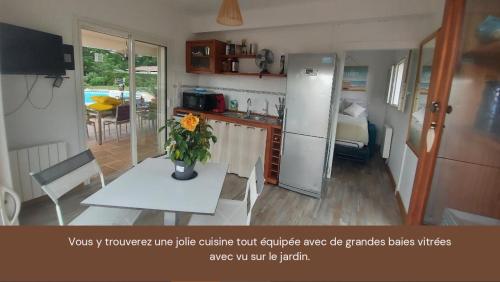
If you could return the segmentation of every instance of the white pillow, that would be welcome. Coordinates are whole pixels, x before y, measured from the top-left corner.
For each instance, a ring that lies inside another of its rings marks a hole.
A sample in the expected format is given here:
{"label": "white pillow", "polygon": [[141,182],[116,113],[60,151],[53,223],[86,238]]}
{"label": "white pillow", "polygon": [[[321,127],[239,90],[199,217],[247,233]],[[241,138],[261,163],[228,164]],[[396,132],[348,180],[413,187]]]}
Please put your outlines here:
{"label": "white pillow", "polygon": [[350,106],[345,109],[344,108],[344,113],[353,117],[358,117],[367,110],[363,107],[356,103],[352,103]]}

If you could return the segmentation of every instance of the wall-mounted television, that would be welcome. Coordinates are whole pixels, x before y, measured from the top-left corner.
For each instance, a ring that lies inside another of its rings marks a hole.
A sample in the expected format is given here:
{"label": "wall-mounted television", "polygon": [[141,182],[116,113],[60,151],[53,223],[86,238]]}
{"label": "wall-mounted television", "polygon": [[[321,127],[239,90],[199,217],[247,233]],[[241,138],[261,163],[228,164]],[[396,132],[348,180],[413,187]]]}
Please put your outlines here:
{"label": "wall-mounted television", "polygon": [[0,74],[7,74],[45,75],[54,76],[59,76],[65,74],[62,37],[57,35],[38,31],[8,24],[0,23]]}

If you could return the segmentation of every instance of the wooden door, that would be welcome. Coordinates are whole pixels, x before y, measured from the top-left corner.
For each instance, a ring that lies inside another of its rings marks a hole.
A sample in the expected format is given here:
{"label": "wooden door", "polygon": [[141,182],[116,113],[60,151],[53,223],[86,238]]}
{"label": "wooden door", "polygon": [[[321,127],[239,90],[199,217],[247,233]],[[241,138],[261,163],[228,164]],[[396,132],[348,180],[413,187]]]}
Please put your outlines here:
{"label": "wooden door", "polygon": [[430,123],[435,122],[435,145],[428,153],[426,146],[422,146],[408,219],[409,224],[498,224],[500,217],[500,43],[488,29],[488,16],[500,17],[500,2],[493,0],[469,0],[467,1],[447,1],[441,41],[436,52],[440,60],[436,70],[439,77],[434,88],[433,100],[437,102],[440,109],[426,117],[423,138],[429,133]]}

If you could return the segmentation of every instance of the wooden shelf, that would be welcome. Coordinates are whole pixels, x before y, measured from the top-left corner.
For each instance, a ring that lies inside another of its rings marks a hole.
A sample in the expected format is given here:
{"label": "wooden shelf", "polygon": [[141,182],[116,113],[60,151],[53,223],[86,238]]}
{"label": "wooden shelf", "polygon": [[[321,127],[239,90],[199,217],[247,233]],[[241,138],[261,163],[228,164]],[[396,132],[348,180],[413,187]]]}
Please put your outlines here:
{"label": "wooden shelf", "polygon": [[[254,76],[258,77],[261,75],[258,73],[244,73],[236,72],[238,73],[232,72],[223,72],[218,74],[222,75],[226,75],[239,76]],[[263,73],[262,76],[265,77],[283,77],[283,78],[287,76],[286,74],[279,74],[267,73]]]}
{"label": "wooden shelf", "polygon": [[247,55],[241,54],[239,55],[223,55],[220,57],[226,59],[230,58],[247,59],[255,59],[256,57],[256,55],[246,54]]}

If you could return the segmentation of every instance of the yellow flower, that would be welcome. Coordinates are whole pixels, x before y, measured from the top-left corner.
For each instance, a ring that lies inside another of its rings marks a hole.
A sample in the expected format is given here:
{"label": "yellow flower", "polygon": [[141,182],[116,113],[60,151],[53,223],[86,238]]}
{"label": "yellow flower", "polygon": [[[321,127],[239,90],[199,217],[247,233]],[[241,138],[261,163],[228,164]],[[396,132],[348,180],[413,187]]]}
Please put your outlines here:
{"label": "yellow flower", "polygon": [[190,113],[191,114],[189,114],[181,119],[180,123],[182,127],[189,131],[193,132],[196,128],[199,123],[199,118],[195,116]]}

